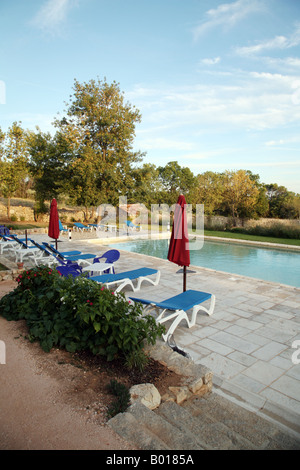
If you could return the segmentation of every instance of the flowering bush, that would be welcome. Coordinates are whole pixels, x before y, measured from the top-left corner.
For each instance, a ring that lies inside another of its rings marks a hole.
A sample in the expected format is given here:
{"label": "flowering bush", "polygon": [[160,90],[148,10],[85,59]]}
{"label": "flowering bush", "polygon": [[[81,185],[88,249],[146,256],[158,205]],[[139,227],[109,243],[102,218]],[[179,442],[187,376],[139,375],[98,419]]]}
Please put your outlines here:
{"label": "flowering bush", "polygon": [[141,353],[145,342],[153,345],[158,337],[162,334],[164,329],[161,325],[157,325],[153,316],[142,316],[142,305],[128,302],[124,294],[114,292],[84,277],[61,277],[57,271],[43,266],[22,272],[17,279],[18,287],[0,300],[0,310],[2,315],[9,320],[25,319],[29,329],[29,336],[32,341],[38,340],[45,351],[49,351],[53,346],[62,347],[71,352],[88,348],[92,353],[105,355],[109,361],[122,355],[129,364],[131,357]]}
{"label": "flowering bush", "polygon": [[57,270],[53,270],[50,268],[45,266],[41,266],[41,267],[24,271],[18,276],[16,280],[20,289],[24,290],[29,289],[35,289],[41,287],[51,286],[55,278],[59,278],[60,276]]}

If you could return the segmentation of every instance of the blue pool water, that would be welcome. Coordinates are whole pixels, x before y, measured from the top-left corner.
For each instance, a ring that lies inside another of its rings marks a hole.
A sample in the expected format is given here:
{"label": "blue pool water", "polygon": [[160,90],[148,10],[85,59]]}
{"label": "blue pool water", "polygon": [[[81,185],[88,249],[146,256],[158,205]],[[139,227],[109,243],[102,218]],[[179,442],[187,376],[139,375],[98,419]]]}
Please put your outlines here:
{"label": "blue pool water", "polygon": [[[212,269],[246,276],[284,284],[296,287],[300,287],[300,253],[292,251],[280,250],[257,247],[253,247],[248,245],[240,245],[233,243],[228,243],[205,241],[201,250],[191,250],[190,255],[191,265],[204,267]],[[135,240],[137,241],[123,242],[110,245],[111,247],[122,250],[139,253],[165,259],[167,259],[168,247],[168,240]]]}

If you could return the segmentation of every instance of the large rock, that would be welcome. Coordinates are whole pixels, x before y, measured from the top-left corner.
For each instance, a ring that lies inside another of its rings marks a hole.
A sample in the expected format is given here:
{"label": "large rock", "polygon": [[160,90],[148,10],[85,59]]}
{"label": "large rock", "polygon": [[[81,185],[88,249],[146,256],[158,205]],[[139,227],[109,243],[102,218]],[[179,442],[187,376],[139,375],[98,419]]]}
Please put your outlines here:
{"label": "large rock", "polygon": [[131,404],[138,400],[148,408],[153,410],[159,406],[161,402],[161,397],[159,392],[156,387],[152,384],[141,384],[135,385],[130,389],[131,400]]}

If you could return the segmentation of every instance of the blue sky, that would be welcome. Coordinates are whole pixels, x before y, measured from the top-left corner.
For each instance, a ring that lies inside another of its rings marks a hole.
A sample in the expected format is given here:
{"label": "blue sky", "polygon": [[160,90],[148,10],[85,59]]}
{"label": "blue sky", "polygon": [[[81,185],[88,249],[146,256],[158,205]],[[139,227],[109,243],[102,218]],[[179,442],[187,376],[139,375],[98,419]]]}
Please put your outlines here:
{"label": "blue sky", "polygon": [[98,78],[119,83],[127,101],[138,108],[142,115],[142,121],[136,128],[135,148],[146,153],[143,163],[151,162],[158,166],[175,160],[182,166],[188,166],[195,175],[209,170],[217,172],[245,169],[259,175],[262,183],[276,183],[300,194],[300,0],[294,0],[67,0],[0,0],[0,128],[5,131],[15,121],[21,121],[24,128],[34,130],[37,124],[43,132],[53,131],[52,123],[58,113],[63,114],[65,105],[73,91],[74,79],[83,82]]}

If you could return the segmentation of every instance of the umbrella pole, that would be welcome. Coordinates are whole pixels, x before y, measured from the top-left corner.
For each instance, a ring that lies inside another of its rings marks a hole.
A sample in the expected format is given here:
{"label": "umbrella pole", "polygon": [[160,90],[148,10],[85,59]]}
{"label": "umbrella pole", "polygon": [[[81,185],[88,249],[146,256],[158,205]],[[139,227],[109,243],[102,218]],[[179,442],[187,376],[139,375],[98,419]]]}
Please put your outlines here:
{"label": "umbrella pole", "polygon": [[183,290],[185,293],[186,289],[186,266],[184,266],[183,269]]}

